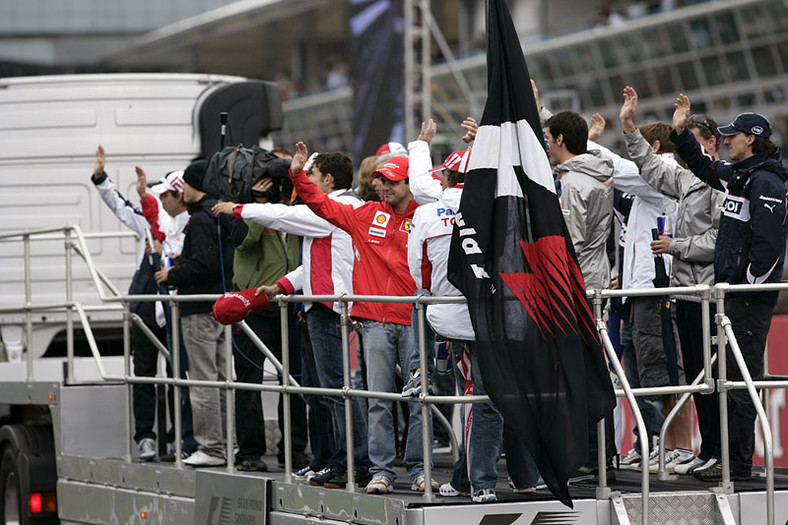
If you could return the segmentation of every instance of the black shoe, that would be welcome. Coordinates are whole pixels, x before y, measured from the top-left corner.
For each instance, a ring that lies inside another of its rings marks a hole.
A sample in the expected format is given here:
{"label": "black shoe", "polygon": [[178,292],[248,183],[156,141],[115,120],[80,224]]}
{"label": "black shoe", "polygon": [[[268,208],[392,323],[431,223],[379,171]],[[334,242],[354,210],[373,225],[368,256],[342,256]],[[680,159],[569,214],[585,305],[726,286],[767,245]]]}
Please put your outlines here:
{"label": "black shoe", "polygon": [[[595,467],[583,466],[569,476],[568,483],[594,482],[598,482],[598,468]],[[616,480],[616,473],[612,466],[608,466],[606,473],[606,479],[608,484]]]}
{"label": "black shoe", "polygon": [[[308,455],[303,452],[294,452],[292,458],[292,470],[297,471],[309,465],[313,459]],[[285,467],[284,456],[282,453],[277,456],[277,465],[280,469]]]}
{"label": "black shoe", "polygon": [[237,461],[235,465],[236,470],[240,471],[255,472],[266,472],[268,469],[267,464],[259,457],[250,457]]}
{"label": "black shoe", "polygon": [[[721,482],[723,469],[721,463],[717,463],[709,468],[693,474],[696,479],[706,482]],[[751,474],[747,473],[741,473],[731,472],[730,477],[731,481],[747,481],[751,479]]]}
{"label": "black shoe", "polygon": [[320,471],[313,477],[309,480],[309,484],[313,486],[324,486],[325,483],[331,480],[337,476],[341,475],[345,472],[337,468],[333,467],[326,467]]}
{"label": "black shoe", "polygon": [[369,467],[355,467],[354,472],[355,482],[361,486],[365,486],[372,480],[372,476],[369,471]]}
{"label": "black shoe", "polygon": [[347,470],[342,470],[337,472],[333,477],[325,481],[323,484],[324,487],[330,489],[342,489],[346,487],[348,481]]}

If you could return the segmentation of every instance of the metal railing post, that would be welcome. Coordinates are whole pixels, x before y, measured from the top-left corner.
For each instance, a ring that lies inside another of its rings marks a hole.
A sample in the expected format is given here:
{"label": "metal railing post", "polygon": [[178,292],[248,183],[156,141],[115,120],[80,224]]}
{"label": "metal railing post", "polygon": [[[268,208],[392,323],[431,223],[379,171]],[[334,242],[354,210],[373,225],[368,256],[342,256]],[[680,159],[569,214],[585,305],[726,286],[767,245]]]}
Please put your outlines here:
{"label": "metal railing post", "polygon": [[131,422],[133,417],[132,386],[129,380],[131,373],[131,353],[130,318],[129,303],[123,300],[123,339],[124,361],[124,377],[125,423],[126,449],[125,447],[126,454],[125,459],[127,463],[131,463],[132,453],[132,426]]}
{"label": "metal railing post", "polygon": [[719,393],[721,459],[722,471],[722,485],[725,491],[732,491],[733,489],[730,479],[730,468],[728,420],[728,409],[727,388],[725,384],[727,376],[726,335],[722,321],[725,315],[724,301],[728,287],[727,283],[721,283],[715,286],[717,308],[715,322],[717,326],[718,364],[718,370],[717,389]]}
{"label": "metal railing post", "polygon": [[67,385],[74,380],[74,329],[72,304],[73,302],[73,281],[71,228],[66,226],[65,233],[65,263],[66,285],[66,298],[67,306],[65,314],[66,316],[66,353],[67,357],[66,376],[65,380]]}
{"label": "metal railing post", "polygon": [[283,437],[284,441],[284,453],[285,475],[284,481],[287,483],[292,483],[292,428],[289,386],[290,367],[289,356],[289,325],[288,306],[286,302],[280,300],[280,321],[282,334],[281,339],[282,366],[283,370],[282,377],[283,415],[284,419],[283,430],[285,434]]}
{"label": "metal railing post", "polygon": [[417,315],[418,331],[418,346],[420,362],[421,378],[421,391],[419,398],[422,426],[422,441],[423,463],[425,482],[423,500],[431,503],[434,499],[432,491],[432,442],[430,430],[429,405],[424,399],[428,395],[429,381],[429,366],[427,362],[426,340],[425,313],[424,305],[420,302],[423,296],[419,296],[416,300],[415,307]]}
{"label": "metal railing post", "polygon": [[225,395],[226,426],[225,429],[226,455],[227,459],[226,470],[229,473],[233,473],[235,468],[234,453],[234,443],[235,439],[234,420],[234,409],[235,411],[234,397],[235,389],[231,387],[233,372],[232,337],[232,325],[226,325],[224,328],[224,347],[222,350],[225,355],[225,385],[224,389]]}
{"label": "metal railing post", "polygon": [[348,303],[342,299],[341,303],[340,326],[342,345],[343,373],[343,400],[345,411],[346,453],[347,477],[346,489],[351,492],[355,491],[355,466],[354,449],[353,412],[353,399],[347,395],[350,386],[351,378],[350,370],[349,327]]}
{"label": "metal railing post", "polygon": [[701,296],[702,325],[703,343],[702,347],[704,368],[703,367],[704,377],[703,382],[711,389],[707,392],[701,392],[701,394],[712,394],[715,390],[715,384],[713,376],[711,353],[711,331],[710,312],[711,288],[707,285],[701,285],[705,288]]}
{"label": "metal railing post", "polygon": [[32,276],[30,246],[30,234],[25,232],[24,239],[24,261],[25,271],[24,275],[25,295],[26,340],[25,349],[27,353],[27,382],[33,381],[33,362],[32,355],[33,341],[32,318]]}
{"label": "metal railing post", "polygon": [[[598,471],[599,487],[603,489],[607,489],[607,471],[606,448],[606,436],[605,421],[603,417],[601,421],[597,422],[597,455]],[[602,322],[602,309],[603,299],[601,294],[601,290],[594,290],[593,299],[593,307],[594,321]]]}
{"label": "metal railing post", "polygon": [[173,375],[173,408],[175,455],[175,465],[178,469],[183,467],[182,428],[182,399],[180,382],[181,378],[180,349],[179,310],[177,300],[170,297],[170,308],[171,332],[172,336],[171,345],[171,352]]}

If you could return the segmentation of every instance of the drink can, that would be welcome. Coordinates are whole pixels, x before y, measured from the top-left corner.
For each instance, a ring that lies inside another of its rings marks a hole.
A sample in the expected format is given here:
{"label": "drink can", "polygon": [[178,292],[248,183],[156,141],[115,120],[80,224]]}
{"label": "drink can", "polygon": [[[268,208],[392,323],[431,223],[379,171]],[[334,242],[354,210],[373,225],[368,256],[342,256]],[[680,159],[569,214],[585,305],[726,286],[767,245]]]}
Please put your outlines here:
{"label": "drink can", "polygon": [[435,346],[435,372],[442,375],[449,375],[452,371],[452,361],[450,351],[450,343],[446,341],[436,341]]}
{"label": "drink can", "polygon": [[658,229],[660,236],[672,237],[672,233],[669,218],[664,215],[657,217],[657,223]]}

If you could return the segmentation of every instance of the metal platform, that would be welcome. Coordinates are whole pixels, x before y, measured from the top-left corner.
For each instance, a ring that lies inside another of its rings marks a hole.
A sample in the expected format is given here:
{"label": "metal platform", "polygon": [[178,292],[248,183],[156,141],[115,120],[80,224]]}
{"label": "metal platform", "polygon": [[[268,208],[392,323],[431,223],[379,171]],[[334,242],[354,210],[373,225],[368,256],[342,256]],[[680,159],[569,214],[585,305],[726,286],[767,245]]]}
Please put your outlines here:
{"label": "metal platform", "polygon": [[[402,468],[398,466],[393,495],[366,495],[360,487],[354,492],[284,482],[284,471],[276,466],[276,457],[266,457],[269,473],[228,472],[226,468],[178,469],[171,463],[125,463],[119,458],[98,459],[75,456],[61,456],[58,460],[58,496],[62,524],[142,523],[205,524],[245,523],[281,525],[354,523],[368,525],[404,525],[511,524],[548,523],[602,525],[640,522],[640,472],[615,470],[616,480],[610,483],[613,499],[596,499],[596,486],[589,482],[569,485],[575,506],[572,510],[559,503],[546,488],[529,495],[514,494],[508,487],[504,461],[499,465],[498,504],[476,504],[466,497],[444,498],[437,496],[431,504],[410,490],[410,481]],[[716,486],[685,476],[663,482],[651,477],[651,522],[663,525],[747,523],[747,525],[765,523],[765,481],[757,475],[751,481],[735,483],[734,493],[727,495],[713,492]],[[781,524],[788,515],[788,472],[783,470],[775,474],[775,514]],[[451,457],[445,453],[435,455],[435,478],[444,483],[451,475]],[[627,521],[616,515],[614,500],[624,507]],[[730,509],[727,521],[722,509]]]}

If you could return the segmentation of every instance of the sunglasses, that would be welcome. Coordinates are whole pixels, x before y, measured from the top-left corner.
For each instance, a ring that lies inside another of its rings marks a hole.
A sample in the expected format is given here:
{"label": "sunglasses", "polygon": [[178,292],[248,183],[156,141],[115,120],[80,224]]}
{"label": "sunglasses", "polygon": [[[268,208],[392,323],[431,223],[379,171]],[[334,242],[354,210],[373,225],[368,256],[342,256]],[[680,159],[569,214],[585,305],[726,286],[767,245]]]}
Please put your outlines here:
{"label": "sunglasses", "polygon": [[700,125],[704,127],[713,134],[714,134],[716,130],[713,126],[709,121],[707,115],[694,114],[689,117],[689,123],[694,123]]}

